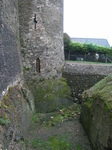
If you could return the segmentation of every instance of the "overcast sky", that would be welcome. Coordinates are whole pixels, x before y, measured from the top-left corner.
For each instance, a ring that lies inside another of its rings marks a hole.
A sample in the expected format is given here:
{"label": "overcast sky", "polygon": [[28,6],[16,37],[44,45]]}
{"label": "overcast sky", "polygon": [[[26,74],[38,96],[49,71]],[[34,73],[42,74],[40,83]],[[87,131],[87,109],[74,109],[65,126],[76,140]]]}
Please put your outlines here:
{"label": "overcast sky", "polygon": [[64,32],[65,32],[71,37],[76,37],[93,38],[102,38],[107,39],[110,45],[112,46],[112,0],[64,0]]}

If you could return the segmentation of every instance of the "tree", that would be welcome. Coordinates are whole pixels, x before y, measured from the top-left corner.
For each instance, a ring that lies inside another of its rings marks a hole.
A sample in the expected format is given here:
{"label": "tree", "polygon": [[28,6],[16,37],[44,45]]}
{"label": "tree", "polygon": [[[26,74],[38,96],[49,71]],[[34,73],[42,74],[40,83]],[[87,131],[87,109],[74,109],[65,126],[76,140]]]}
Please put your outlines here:
{"label": "tree", "polygon": [[64,44],[64,50],[65,54],[68,54],[68,60],[70,60],[70,40],[71,42],[69,35],[66,33],[63,34]]}

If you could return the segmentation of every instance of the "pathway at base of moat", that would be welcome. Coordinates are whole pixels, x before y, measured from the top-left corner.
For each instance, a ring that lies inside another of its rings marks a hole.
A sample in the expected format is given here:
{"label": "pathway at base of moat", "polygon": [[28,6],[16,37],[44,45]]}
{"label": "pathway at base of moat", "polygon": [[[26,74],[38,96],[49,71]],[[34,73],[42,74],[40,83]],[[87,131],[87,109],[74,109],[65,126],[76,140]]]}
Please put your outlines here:
{"label": "pathway at base of moat", "polygon": [[33,118],[32,119],[32,124],[30,130],[29,128],[29,133],[28,138],[26,142],[27,148],[27,150],[92,150],[86,134],[80,122],[80,105],[76,104],[67,108],[62,108],[64,109],[51,113],[45,113],[47,114],[39,113],[35,114]]}

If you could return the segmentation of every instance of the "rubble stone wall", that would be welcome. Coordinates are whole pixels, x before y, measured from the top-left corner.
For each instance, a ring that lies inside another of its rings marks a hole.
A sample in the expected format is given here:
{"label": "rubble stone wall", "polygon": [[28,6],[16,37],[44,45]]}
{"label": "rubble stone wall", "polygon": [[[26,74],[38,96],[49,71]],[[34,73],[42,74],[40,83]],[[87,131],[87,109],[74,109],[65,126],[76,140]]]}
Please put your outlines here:
{"label": "rubble stone wall", "polygon": [[[0,3],[0,99],[2,99],[3,95],[7,90],[9,86],[14,84],[20,80],[22,72],[24,71],[25,79],[29,78],[38,80],[41,79],[61,78],[62,74],[62,70],[64,63],[63,39],[63,0],[23,0],[1,0]],[[35,19],[37,23],[34,23],[34,17]]]}
{"label": "rubble stone wall", "polygon": [[[19,0],[19,12],[20,28],[21,44],[23,56],[23,65],[25,74],[25,78],[35,78],[39,79],[42,78],[46,79],[54,77],[60,78],[62,74],[62,68],[64,64],[64,60],[63,41],[63,0],[42,0],[44,1],[38,0]],[[34,22],[34,17],[35,19],[37,23]]]}
{"label": "rubble stone wall", "polygon": [[87,62],[89,63],[84,63],[82,60],[82,63],[78,62],[68,62],[66,61],[64,69],[64,72],[68,73],[72,73],[80,75],[104,75],[104,76],[112,74],[112,65],[110,64],[103,63],[101,64],[94,64]]}

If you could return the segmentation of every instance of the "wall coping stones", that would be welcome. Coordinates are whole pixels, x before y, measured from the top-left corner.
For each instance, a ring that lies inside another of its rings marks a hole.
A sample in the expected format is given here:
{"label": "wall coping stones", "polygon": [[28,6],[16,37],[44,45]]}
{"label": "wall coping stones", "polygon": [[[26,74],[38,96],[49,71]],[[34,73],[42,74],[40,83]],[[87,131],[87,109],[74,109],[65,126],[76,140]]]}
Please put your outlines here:
{"label": "wall coping stones", "polygon": [[86,75],[108,75],[112,73],[112,65],[110,64],[103,64],[105,63],[99,64],[92,64],[88,62],[89,63],[81,62],[83,63],[77,62],[73,61],[75,62],[66,61],[65,64],[64,69],[63,71],[67,73],[72,73]]}

